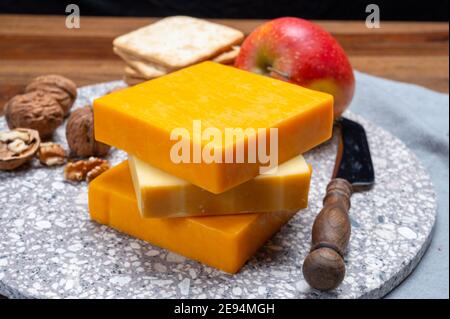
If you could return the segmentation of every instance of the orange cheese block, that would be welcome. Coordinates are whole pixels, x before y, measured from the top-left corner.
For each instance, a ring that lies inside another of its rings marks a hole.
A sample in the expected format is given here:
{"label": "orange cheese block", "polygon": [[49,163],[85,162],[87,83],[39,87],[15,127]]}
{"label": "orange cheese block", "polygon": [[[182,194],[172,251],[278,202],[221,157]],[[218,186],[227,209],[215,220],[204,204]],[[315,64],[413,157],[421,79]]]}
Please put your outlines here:
{"label": "orange cheese block", "polygon": [[129,156],[129,165],[140,212],[143,217],[154,218],[218,215],[256,212],[297,211],[307,207],[311,174],[311,170],[301,154],[279,166],[267,174],[259,175],[253,179],[220,194],[214,194],[204,190],[186,181],[166,173],[152,166],[133,156]]}
{"label": "orange cheese block", "polygon": [[136,198],[127,162],[123,162],[98,177],[89,184],[89,209],[91,218],[99,223],[111,226],[117,230],[211,266],[230,273],[236,273],[253,254],[285,223],[296,213],[294,212],[265,213],[202,217],[172,218],[168,219],[142,218],[138,210]]}
{"label": "orange cheese block", "polygon": [[[260,156],[260,152],[269,155],[274,162],[276,154],[278,165],[300,154],[329,139],[332,133],[333,117],[333,97],[328,94],[307,89],[297,85],[212,62],[204,62],[167,75],[102,97],[94,101],[94,118],[95,138],[99,141],[119,148],[166,172],[216,194],[223,192],[253,178],[261,173],[260,167],[267,167],[270,163]],[[185,156],[182,161],[171,156],[174,146],[183,140],[188,142],[188,151],[182,151],[180,156]],[[247,134],[226,139],[226,131],[236,129],[247,130]],[[270,140],[278,143],[276,148],[269,145],[270,129],[277,130],[277,137]],[[209,162],[203,157],[205,149],[214,155],[214,161]],[[237,150],[246,151],[242,163],[235,157]],[[219,131],[219,135],[203,135],[210,127]],[[264,131],[260,135],[256,134],[260,128]]]}

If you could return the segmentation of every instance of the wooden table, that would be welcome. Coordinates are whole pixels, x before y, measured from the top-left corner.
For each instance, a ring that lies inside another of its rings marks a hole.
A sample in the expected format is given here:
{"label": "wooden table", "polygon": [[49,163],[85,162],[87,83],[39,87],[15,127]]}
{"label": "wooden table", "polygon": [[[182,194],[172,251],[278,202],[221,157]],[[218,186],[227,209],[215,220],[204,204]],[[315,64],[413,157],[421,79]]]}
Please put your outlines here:
{"label": "wooden table", "polygon": [[[40,74],[57,73],[73,79],[79,86],[104,81],[121,79],[123,71],[123,63],[112,51],[112,40],[117,36],[152,22],[153,18],[81,17],[81,29],[66,29],[64,16],[0,15],[0,110],[9,98],[22,91],[25,84],[32,78]],[[430,23],[382,22],[380,29],[367,29],[363,21],[319,21],[318,23],[332,33],[346,50],[355,69],[375,75],[402,81],[416,83],[441,92],[449,92],[449,28],[447,23]],[[218,22],[238,28],[247,34],[264,20],[217,20]]]}

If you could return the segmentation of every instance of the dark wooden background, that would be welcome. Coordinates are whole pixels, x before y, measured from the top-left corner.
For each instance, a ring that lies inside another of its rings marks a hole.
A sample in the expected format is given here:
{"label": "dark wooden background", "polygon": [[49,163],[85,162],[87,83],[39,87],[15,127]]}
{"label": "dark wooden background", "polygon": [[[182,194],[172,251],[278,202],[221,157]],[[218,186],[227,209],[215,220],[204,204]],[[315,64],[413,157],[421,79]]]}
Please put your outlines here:
{"label": "dark wooden background", "polygon": [[[25,84],[35,76],[52,73],[62,74],[74,80],[79,86],[105,81],[120,79],[123,72],[123,63],[112,51],[112,40],[117,36],[152,22],[155,18],[81,17],[81,29],[66,29],[64,16],[0,15],[0,110],[8,99],[22,91]],[[333,34],[345,49],[355,69],[372,74],[396,80],[414,83],[443,92],[448,92],[449,72],[449,30],[448,23],[432,22],[382,22],[380,29],[367,29],[363,21],[319,21],[317,22]],[[264,20],[234,20],[215,20],[242,30],[247,34]]]}
{"label": "dark wooden background", "polygon": [[52,14],[63,15],[68,4],[73,3],[79,6],[82,16],[138,16],[142,17],[180,15],[187,15],[205,18],[262,19],[271,19],[283,16],[293,16],[308,19],[335,20],[365,20],[367,15],[365,11],[368,4],[374,3],[379,6],[382,21],[448,21],[449,0],[379,0],[375,1],[367,0],[242,0],[134,0],[7,0],[0,0],[0,13],[21,14]]}

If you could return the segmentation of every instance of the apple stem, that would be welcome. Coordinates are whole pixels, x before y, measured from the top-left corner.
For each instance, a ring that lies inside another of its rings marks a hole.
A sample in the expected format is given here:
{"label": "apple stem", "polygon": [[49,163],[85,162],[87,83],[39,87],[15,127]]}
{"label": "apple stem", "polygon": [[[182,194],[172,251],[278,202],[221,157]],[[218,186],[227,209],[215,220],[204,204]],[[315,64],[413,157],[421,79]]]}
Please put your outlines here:
{"label": "apple stem", "polygon": [[267,69],[269,72],[273,72],[283,77],[288,80],[290,79],[290,77],[288,73],[280,71],[276,69],[271,66],[268,66]]}

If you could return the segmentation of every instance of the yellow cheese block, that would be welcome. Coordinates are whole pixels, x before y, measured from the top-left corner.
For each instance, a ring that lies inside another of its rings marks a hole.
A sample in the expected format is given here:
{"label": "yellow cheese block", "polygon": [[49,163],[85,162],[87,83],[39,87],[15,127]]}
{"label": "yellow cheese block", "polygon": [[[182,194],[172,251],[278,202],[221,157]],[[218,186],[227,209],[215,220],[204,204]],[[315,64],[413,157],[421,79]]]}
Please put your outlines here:
{"label": "yellow cheese block", "polygon": [[288,212],[249,214],[203,217],[172,218],[168,219],[142,218],[137,207],[137,203],[127,162],[124,162],[102,174],[89,184],[89,209],[91,218],[102,224],[108,225],[120,231],[203,263],[230,273],[236,273],[252,255],[285,223],[296,213]]}
{"label": "yellow cheese block", "polygon": [[161,170],[152,166],[133,156],[129,156],[129,165],[140,212],[143,217],[154,217],[159,218],[170,217],[201,216],[255,212],[293,211],[307,208],[309,187],[311,176],[311,170],[301,154],[280,165],[277,169],[257,177],[221,194],[214,194],[204,190],[186,181],[168,174]]}
{"label": "yellow cheese block", "polygon": [[[249,129],[255,132],[259,129],[265,129],[266,143],[256,143],[255,154],[267,147],[270,129],[278,129],[278,148],[267,150],[271,157],[277,152],[279,165],[331,138],[333,121],[333,97],[328,94],[311,90],[286,82],[212,62],[204,62],[167,75],[102,97],[94,101],[94,116],[95,136],[97,140],[121,149],[166,172],[216,194],[230,189],[259,175],[263,160],[258,156],[256,162],[252,162],[248,157],[249,146],[257,139],[257,133],[239,137],[228,143],[224,142],[226,129]],[[190,144],[189,162],[175,163],[170,155],[172,148],[179,141],[170,139],[171,133],[180,128],[189,134],[185,137]],[[196,121],[200,124],[202,134],[206,128],[213,128],[222,133],[222,139],[204,140],[195,138],[197,130],[193,128]],[[208,144],[221,159],[222,163],[209,163],[202,159],[195,159],[195,150],[204,150]],[[225,160],[225,154],[233,152],[240,148],[245,150],[244,163],[231,163]]]}

